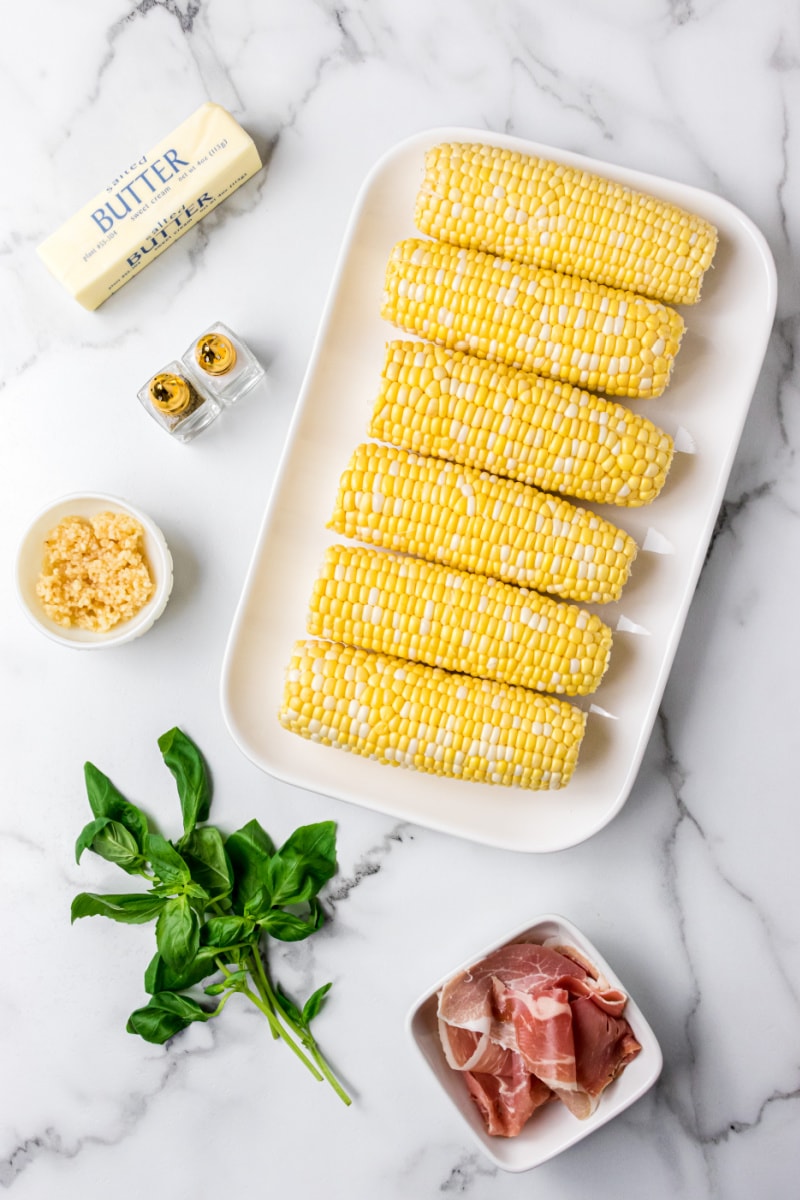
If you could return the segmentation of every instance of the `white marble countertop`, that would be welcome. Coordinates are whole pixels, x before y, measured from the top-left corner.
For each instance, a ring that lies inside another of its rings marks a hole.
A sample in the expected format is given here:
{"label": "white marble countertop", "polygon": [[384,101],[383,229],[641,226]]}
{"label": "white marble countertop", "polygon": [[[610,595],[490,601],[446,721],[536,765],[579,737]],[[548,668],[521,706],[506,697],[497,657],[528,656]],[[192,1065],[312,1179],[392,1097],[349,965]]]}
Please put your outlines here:
{"label": "white marble countertop", "polygon": [[[359,1199],[460,1194],[478,1197],[773,1197],[795,1194],[800,1055],[796,781],[790,722],[800,641],[793,615],[800,589],[797,392],[800,45],[795,4],[685,0],[445,3],[212,0],[70,5],[47,0],[6,11],[0,57],[4,105],[0,285],[2,432],[0,436],[3,772],[0,794],[0,914],[6,971],[0,995],[0,1186],[19,1200],[278,1193]],[[742,208],[766,234],[780,272],[777,321],[706,563],[643,765],[625,808],[601,833],[571,850],[540,856],[499,851],[393,820],[271,780],[241,754],[223,723],[218,688],[223,651],[355,194],[374,160],[402,137],[449,123],[506,132],[710,189]],[[233,1001],[220,1019],[156,1048],[124,1033],[127,1014],[143,1000],[140,975],[151,952],[152,930],[91,919],[69,927],[69,904],[76,891],[119,889],[116,870],[89,854],[75,866],[73,841],[87,817],[81,766],[89,758],[168,824],[174,794],[155,741],[176,723],[197,739],[212,766],[216,789],[212,818],[229,830],[256,815],[279,841],[301,822],[337,820],[340,872],[328,891],[326,931],[275,955],[278,976],[297,993],[334,981],[316,1034],[355,1098],[347,1110],[267,1036],[261,1017]],[[540,912],[562,912],[595,942],[636,997],[662,1045],[666,1065],[657,1087],[621,1117],[531,1176],[497,1172],[478,1150],[410,1050],[403,1024],[410,1003],[446,968]],[[34,247],[99,188],[108,172],[157,141],[209,97],[228,107],[269,155],[268,168],[95,313],[83,312],[44,271]],[[50,644],[27,622],[14,596],[13,561],[25,524],[52,498],[78,490],[112,491],[151,513],[162,526],[175,558],[175,592],[163,617],[142,641],[87,655]],[[139,385],[212,319],[223,319],[247,339],[269,369],[269,385],[188,447],[177,446],[145,417],[134,395]]]}

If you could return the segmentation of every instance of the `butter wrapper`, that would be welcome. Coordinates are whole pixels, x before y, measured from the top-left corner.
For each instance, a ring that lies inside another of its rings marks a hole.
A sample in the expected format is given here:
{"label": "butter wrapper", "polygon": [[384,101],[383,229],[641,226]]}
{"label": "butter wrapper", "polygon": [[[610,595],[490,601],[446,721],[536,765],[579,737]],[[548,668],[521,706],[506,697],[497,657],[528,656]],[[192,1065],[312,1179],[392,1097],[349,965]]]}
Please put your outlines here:
{"label": "butter wrapper", "polygon": [[214,103],[206,103],[157,145],[119,173],[113,181],[37,248],[47,268],[84,307],[93,311],[263,166],[253,141],[225,109]]}

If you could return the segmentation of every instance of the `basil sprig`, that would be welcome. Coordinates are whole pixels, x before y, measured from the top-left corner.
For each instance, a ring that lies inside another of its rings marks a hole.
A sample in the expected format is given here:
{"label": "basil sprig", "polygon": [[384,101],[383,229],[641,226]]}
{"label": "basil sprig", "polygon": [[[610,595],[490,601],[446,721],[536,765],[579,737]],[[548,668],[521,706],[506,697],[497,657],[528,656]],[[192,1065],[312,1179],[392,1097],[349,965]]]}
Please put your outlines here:
{"label": "basil sprig", "polygon": [[[76,861],[87,849],[149,883],[148,891],[118,894],[79,893],[72,902],[71,919],[100,915],[122,923],[137,924],[155,920],[156,951],[143,976],[149,1002],[130,1014],[127,1030],[160,1045],[192,1024],[216,1018],[233,994],[241,994],[265,1015],[274,1036],[282,1039],[318,1080],[326,1079],[346,1105],[351,1101],[320,1052],[310,1028],[327,997],[331,983],[319,987],[300,1008],[270,977],[266,956],[269,937],[287,942],[305,939],[321,927],[326,916],[317,894],[336,872],[336,825],[330,821],[299,827],[279,849],[255,819],[227,837],[208,821],[211,798],[210,776],[200,751],[180,729],[174,728],[158,739],[161,753],[176,782],[183,824],[183,836],[173,842],[151,827],[145,812],[124,798],[111,781],[92,763],[85,764],[86,789],[93,817],[76,839]],[[190,993],[206,980],[200,995]]]}

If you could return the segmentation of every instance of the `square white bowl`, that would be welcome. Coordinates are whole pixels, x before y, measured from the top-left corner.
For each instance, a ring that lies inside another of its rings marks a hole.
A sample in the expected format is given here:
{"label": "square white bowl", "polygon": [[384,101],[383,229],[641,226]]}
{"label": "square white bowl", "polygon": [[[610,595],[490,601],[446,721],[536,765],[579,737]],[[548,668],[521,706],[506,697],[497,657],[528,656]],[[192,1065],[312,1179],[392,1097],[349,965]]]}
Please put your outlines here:
{"label": "square white bowl", "polygon": [[[18,597],[29,619],[42,633],[57,643],[79,649],[96,649],[117,646],[134,640],[149,630],[165,609],[173,584],[173,560],[162,532],[150,517],[126,501],[104,493],[78,493],[65,496],[51,503],[32,520],[20,544],[16,565],[16,582]],[[130,619],[119,624],[107,632],[95,632],[75,627],[64,627],[49,618],[36,594],[36,586],[43,564],[45,539],[60,521],[72,515],[88,519],[107,511],[126,514],[136,519],[142,527],[144,554],[155,586],[151,599]]]}
{"label": "square white bowl", "polygon": [[[463,1118],[471,1134],[483,1152],[498,1167],[509,1172],[521,1172],[537,1167],[586,1137],[624,1111],[651,1088],[660,1074],[663,1058],[657,1039],[635,1001],[593,944],[570,922],[557,914],[546,914],[500,938],[448,972],[423,994],[408,1013],[407,1029],[415,1045],[438,1083]],[[541,943],[554,938],[561,944],[574,946],[604,975],[611,985],[629,995],[624,1014],[642,1048],[639,1054],[603,1092],[595,1112],[584,1121],[574,1117],[562,1103],[550,1103],[535,1113],[517,1137],[507,1138],[489,1135],[460,1073],[448,1065],[441,1046],[437,1024],[437,993],[444,983],[502,946],[515,942]]]}

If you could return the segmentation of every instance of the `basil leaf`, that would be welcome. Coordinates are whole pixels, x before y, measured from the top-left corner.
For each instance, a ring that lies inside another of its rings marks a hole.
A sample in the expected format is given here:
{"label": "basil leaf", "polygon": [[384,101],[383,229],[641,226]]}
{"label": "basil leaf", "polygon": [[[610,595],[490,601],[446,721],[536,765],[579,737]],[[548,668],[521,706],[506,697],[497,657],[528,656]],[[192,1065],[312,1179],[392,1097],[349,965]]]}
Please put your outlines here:
{"label": "basil leaf", "polygon": [[318,899],[316,898],[309,902],[309,917],[313,927],[313,931],[319,930],[325,922],[325,913]]}
{"label": "basil leaf", "polygon": [[221,994],[226,991],[241,991],[247,989],[248,973],[245,968],[240,968],[235,971],[230,973],[220,982],[207,986],[204,990],[205,994],[210,995],[216,995]]}
{"label": "basil leaf", "polygon": [[303,1023],[303,1018],[299,1009],[287,994],[283,990],[280,984],[276,984],[274,988],[276,999],[280,1008],[286,1015],[292,1021],[300,1027]]}
{"label": "basil leaf", "polygon": [[271,895],[271,904],[277,907],[308,901],[318,890],[313,878],[306,871],[304,861],[290,850],[286,854],[281,850],[275,854],[268,864],[269,887]]}
{"label": "basil leaf", "polygon": [[207,890],[197,883],[191,881],[183,886],[184,894],[191,898],[193,898],[200,902],[196,907],[204,909],[211,899]]}
{"label": "basil leaf", "polygon": [[125,826],[116,821],[104,819],[106,823],[102,829],[97,832],[91,844],[91,850],[105,860],[116,864],[129,873],[136,873],[145,861],[139,853],[136,840]]}
{"label": "basil leaf", "polygon": [[191,878],[203,887],[210,896],[219,897],[230,893],[233,886],[233,871],[227,855],[221,833],[214,826],[205,826],[193,830],[179,842],[181,853],[190,870]]}
{"label": "basil leaf", "polygon": [[189,868],[177,850],[160,833],[149,833],[146,839],[144,852],[153,867],[155,873],[164,884],[182,884],[190,882],[191,876]]}
{"label": "basil leaf", "polygon": [[241,916],[230,915],[221,917],[212,917],[206,921],[202,931],[201,940],[216,947],[224,948],[235,944],[248,941],[254,935],[254,923]]}
{"label": "basil leaf", "polygon": [[273,904],[282,905],[309,900],[336,872],[336,824],[332,820],[299,827],[294,831],[281,848],[278,855],[280,867],[276,869],[276,880],[273,886]]}
{"label": "basil leaf", "polygon": [[134,1011],[127,1022],[127,1031],[138,1035],[148,1042],[161,1044],[196,1021],[205,1022],[215,1014],[205,1011],[194,999],[171,992],[164,992],[153,995],[147,1005]]}
{"label": "basil leaf", "polygon": [[134,924],[145,923],[160,915],[166,902],[163,898],[147,894],[137,893],[116,895],[112,894],[104,895],[88,893],[81,893],[74,898],[71,908],[71,921],[88,916],[101,915],[122,923]]}
{"label": "basil leaf", "polygon": [[84,764],[84,774],[89,804],[96,818],[106,817],[119,822],[135,837],[138,849],[142,851],[148,828],[146,815],[137,807],[124,798],[108,777],[90,762]]}
{"label": "basil leaf", "polygon": [[247,900],[243,910],[245,918],[260,924],[272,910],[271,895],[270,889],[266,887],[261,887]]}
{"label": "basil leaf", "polygon": [[155,884],[150,888],[151,894],[166,897],[172,897],[178,894],[183,895],[195,900],[194,906],[199,912],[205,909],[211,898],[207,892],[201,886],[190,881],[186,883],[161,883]]}
{"label": "basil leaf", "polygon": [[319,988],[309,997],[304,1006],[302,1013],[302,1021],[306,1026],[310,1025],[311,1021],[318,1015],[333,984],[329,982]]}
{"label": "basil leaf", "polygon": [[268,863],[275,850],[274,844],[269,836],[256,820],[252,820],[239,830],[229,836],[225,842],[225,848],[234,873],[235,886],[233,895],[235,908],[241,913],[246,904],[263,888],[268,884]]}
{"label": "basil leaf", "polygon": [[181,806],[185,833],[191,832],[197,823],[207,819],[210,811],[211,787],[205,762],[198,748],[179,728],[175,727],[164,734],[157,741],[165,762],[176,780]]}
{"label": "basil leaf", "polygon": [[88,823],[81,832],[76,842],[75,851],[76,862],[79,863],[83,852],[87,849],[90,849],[95,837],[111,820],[109,817],[99,817]]}
{"label": "basil leaf", "polygon": [[175,970],[167,964],[160,952],[156,953],[147,968],[144,978],[145,989],[150,995],[164,991],[181,991],[194,985],[218,972],[217,957],[225,957],[225,951],[215,946],[201,946],[192,960],[182,971]]}
{"label": "basil leaf", "polygon": [[197,913],[191,906],[187,897],[178,896],[165,901],[156,925],[156,938],[158,949],[168,966],[177,972],[185,971],[196,955],[200,944],[200,921]]}
{"label": "basil leaf", "polygon": [[260,922],[262,929],[278,940],[287,941],[297,941],[305,939],[313,933],[317,927],[312,923],[296,915],[280,910],[273,909],[267,913],[264,919]]}

